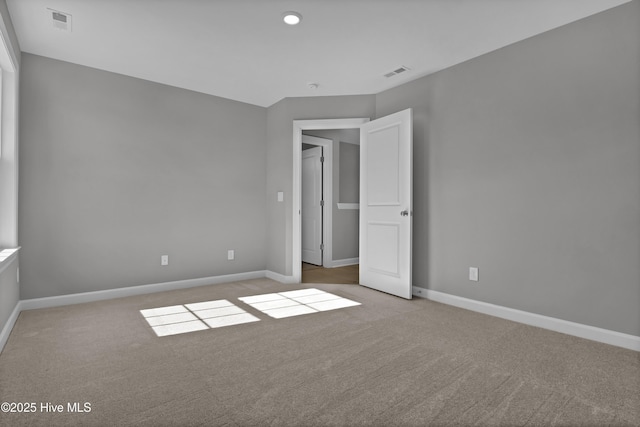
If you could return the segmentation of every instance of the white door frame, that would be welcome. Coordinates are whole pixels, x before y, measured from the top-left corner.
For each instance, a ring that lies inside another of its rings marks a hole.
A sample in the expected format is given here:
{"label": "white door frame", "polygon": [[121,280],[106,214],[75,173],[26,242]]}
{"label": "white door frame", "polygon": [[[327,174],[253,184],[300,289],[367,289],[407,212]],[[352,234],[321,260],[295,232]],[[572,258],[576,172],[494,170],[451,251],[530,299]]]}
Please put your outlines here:
{"label": "white door frame", "polygon": [[[347,119],[298,120],[293,120],[293,180],[292,215],[292,236],[293,240],[291,258],[292,256],[292,274],[294,283],[300,283],[302,278],[301,257],[301,165],[302,139],[302,131],[307,130],[319,130],[350,129],[359,128],[364,123],[368,122],[370,118],[351,118]],[[325,198],[325,212],[332,211],[333,207]],[[326,258],[330,261],[329,254],[325,251]]]}
{"label": "white door frame", "polygon": [[333,185],[333,141],[329,139],[316,137],[308,135],[302,135],[302,143],[312,145],[323,147],[323,152],[324,162],[322,166],[322,195],[324,202],[324,206],[322,210],[322,241],[324,245],[324,249],[322,255],[322,267],[331,267],[332,253],[332,203],[333,199],[332,195]]}

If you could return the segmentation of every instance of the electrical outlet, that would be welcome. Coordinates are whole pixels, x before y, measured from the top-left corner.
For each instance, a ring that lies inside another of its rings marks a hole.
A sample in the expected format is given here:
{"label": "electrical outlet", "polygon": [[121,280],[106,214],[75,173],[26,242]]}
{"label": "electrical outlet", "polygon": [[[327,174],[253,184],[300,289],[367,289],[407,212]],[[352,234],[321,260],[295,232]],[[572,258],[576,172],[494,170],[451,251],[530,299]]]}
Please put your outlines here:
{"label": "electrical outlet", "polygon": [[167,255],[162,255],[161,258],[161,266],[167,266],[169,263],[169,256]]}
{"label": "electrical outlet", "polygon": [[235,251],[233,250],[228,250],[228,260],[234,260],[235,258]]}
{"label": "electrical outlet", "polygon": [[469,280],[472,281],[479,281],[479,269],[476,267],[469,267]]}

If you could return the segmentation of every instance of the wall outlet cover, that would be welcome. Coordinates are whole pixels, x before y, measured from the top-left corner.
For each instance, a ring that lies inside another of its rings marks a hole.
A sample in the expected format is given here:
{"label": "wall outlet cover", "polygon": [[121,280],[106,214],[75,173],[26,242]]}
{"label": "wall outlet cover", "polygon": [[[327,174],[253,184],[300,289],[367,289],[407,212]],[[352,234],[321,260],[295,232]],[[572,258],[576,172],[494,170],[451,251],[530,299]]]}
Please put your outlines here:
{"label": "wall outlet cover", "polygon": [[470,267],[469,270],[469,280],[472,281],[479,281],[479,269],[476,267]]}

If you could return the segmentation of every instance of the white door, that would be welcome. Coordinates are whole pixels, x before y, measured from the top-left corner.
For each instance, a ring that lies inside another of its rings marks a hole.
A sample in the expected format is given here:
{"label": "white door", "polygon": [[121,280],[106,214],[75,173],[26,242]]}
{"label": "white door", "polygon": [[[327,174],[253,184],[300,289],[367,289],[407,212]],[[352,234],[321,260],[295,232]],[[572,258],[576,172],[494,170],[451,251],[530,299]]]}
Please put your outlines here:
{"label": "white door", "polygon": [[302,262],[318,265],[322,265],[322,164],[321,160],[322,154],[322,147],[316,147],[302,151],[302,160],[301,164],[302,174],[302,185],[301,189],[302,197],[301,202],[302,230]]}
{"label": "white door", "polygon": [[408,299],[412,299],[412,110],[408,109],[361,125],[360,135],[360,284],[378,290]]}

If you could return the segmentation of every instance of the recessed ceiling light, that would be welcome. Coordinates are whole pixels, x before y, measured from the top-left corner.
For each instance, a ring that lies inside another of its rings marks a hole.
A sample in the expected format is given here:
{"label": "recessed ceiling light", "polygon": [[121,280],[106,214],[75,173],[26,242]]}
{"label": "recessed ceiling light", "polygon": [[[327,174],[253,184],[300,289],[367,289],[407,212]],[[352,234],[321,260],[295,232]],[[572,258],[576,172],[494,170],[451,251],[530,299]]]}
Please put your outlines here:
{"label": "recessed ceiling light", "polygon": [[302,15],[296,12],[290,11],[289,12],[285,12],[283,15],[283,19],[286,24],[291,25],[297,25],[302,19]]}

